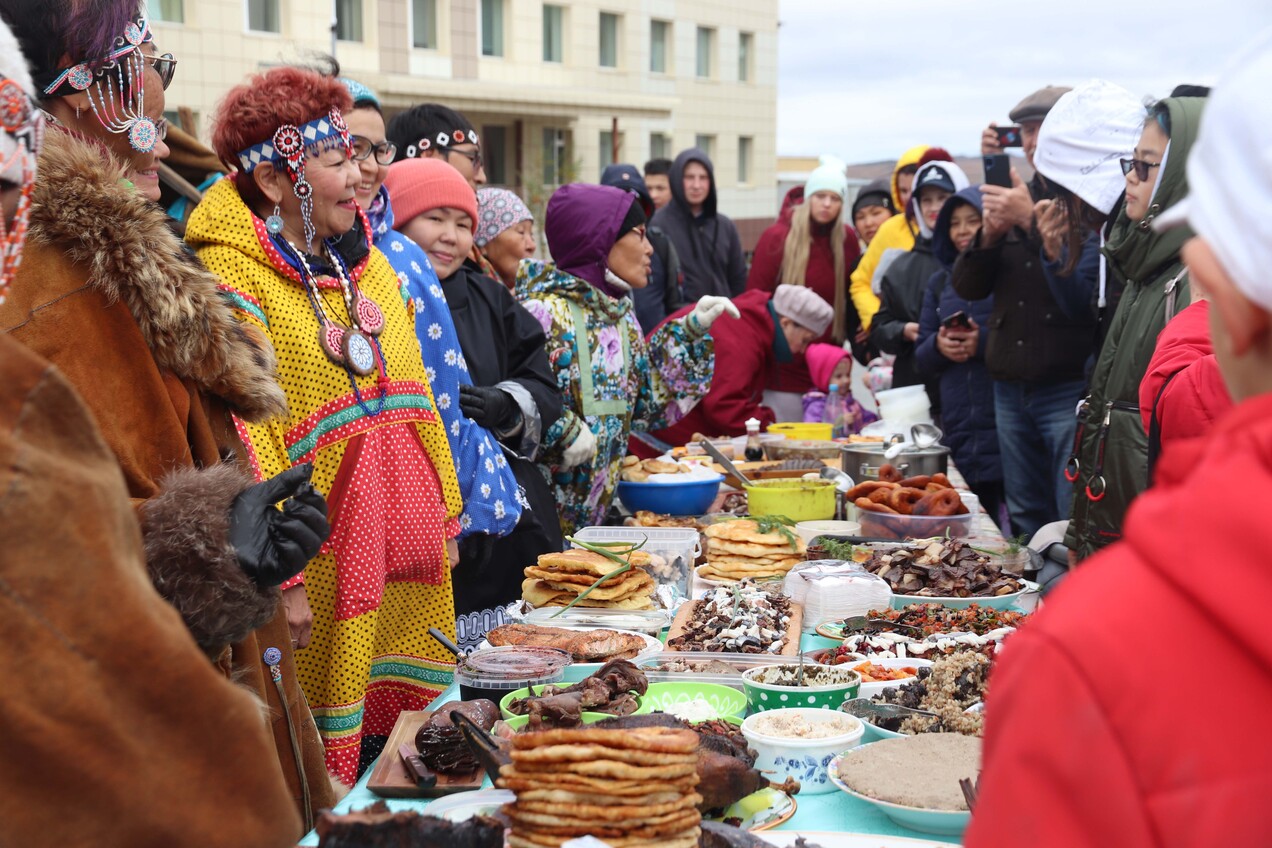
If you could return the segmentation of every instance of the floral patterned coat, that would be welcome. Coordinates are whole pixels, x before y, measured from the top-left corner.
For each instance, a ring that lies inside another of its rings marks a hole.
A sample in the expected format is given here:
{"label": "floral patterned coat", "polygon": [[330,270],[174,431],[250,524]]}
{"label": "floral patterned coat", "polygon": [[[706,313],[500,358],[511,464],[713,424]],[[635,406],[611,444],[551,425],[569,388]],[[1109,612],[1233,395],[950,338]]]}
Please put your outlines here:
{"label": "floral patterned coat", "polygon": [[[552,262],[525,260],[519,269],[515,297],[542,325],[547,336],[547,351],[565,402],[565,413],[545,434],[543,461],[548,463],[563,532],[570,535],[576,528],[602,523],[617,485],[630,431],[666,428],[683,418],[708,391],[714,369],[714,346],[710,336],[695,337],[685,319],[666,322],[645,342],[628,298],[613,298],[579,278],[561,271]],[[591,461],[566,470],[557,464],[585,425],[597,439],[596,455]]]}

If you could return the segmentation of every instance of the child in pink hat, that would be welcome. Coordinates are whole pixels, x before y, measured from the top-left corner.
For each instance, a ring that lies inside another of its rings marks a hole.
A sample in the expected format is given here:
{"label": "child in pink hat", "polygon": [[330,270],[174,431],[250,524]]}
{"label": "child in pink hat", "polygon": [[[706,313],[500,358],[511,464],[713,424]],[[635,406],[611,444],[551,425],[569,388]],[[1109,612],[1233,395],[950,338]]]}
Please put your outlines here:
{"label": "child in pink hat", "polygon": [[840,422],[830,421],[826,416],[828,395],[833,391],[838,392],[844,401],[844,414],[842,424],[842,435],[857,434],[863,426],[879,418],[866,410],[851,394],[852,356],[837,345],[822,343],[809,345],[805,353],[811,380],[816,388],[803,395],[804,422],[825,422],[839,425]]}

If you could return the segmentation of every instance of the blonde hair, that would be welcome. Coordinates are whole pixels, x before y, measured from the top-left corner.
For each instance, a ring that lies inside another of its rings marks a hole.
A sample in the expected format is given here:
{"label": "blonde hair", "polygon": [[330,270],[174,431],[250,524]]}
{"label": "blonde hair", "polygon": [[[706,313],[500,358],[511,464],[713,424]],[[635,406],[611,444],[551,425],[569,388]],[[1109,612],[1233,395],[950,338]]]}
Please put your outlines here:
{"label": "blonde hair", "polygon": [[[806,197],[805,202],[793,207],[789,232],[785,241],[778,283],[805,287],[805,279],[812,243],[811,222],[811,209]],[[844,340],[846,301],[846,264],[843,245],[843,219],[845,204],[841,204],[840,211],[831,225],[830,247],[832,255],[835,285],[832,337],[836,344],[842,344]]]}

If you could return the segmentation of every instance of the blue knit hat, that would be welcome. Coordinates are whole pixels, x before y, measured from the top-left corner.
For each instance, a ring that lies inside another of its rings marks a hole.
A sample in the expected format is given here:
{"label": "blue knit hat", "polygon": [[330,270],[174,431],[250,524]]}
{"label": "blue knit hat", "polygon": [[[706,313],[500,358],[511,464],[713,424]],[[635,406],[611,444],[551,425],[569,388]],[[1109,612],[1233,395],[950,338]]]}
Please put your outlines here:
{"label": "blue knit hat", "polygon": [[847,191],[846,166],[842,161],[832,156],[821,156],[820,160],[821,164],[810,174],[805,184],[804,193],[804,199],[811,198],[817,191],[830,191],[836,193],[842,200],[846,198]]}
{"label": "blue knit hat", "polygon": [[361,104],[370,104],[379,109],[381,105],[378,96],[371,88],[355,80],[340,76],[339,81],[347,88],[355,107]]}

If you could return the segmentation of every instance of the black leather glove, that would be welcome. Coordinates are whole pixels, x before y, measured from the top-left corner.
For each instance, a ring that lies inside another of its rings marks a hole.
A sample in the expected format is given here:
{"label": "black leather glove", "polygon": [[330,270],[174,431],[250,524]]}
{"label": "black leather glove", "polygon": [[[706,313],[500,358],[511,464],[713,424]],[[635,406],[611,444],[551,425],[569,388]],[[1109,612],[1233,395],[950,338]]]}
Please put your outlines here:
{"label": "black leather glove", "polygon": [[521,419],[520,408],[510,394],[498,388],[467,385],[461,385],[459,402],[462,413],[479,425],[496,433],[507,433],[515,430]]}
{"label": "black leather glove", "polygon": [[[310,463],[293,467],[240,493],[231,505],[229,539],[246,574],[262,587],[277,586],[299,573],[318,552],[330,533],[325,499],[309,482],[313,468]],[[278,501],[285,501],[281,510],[274,506]]]}

